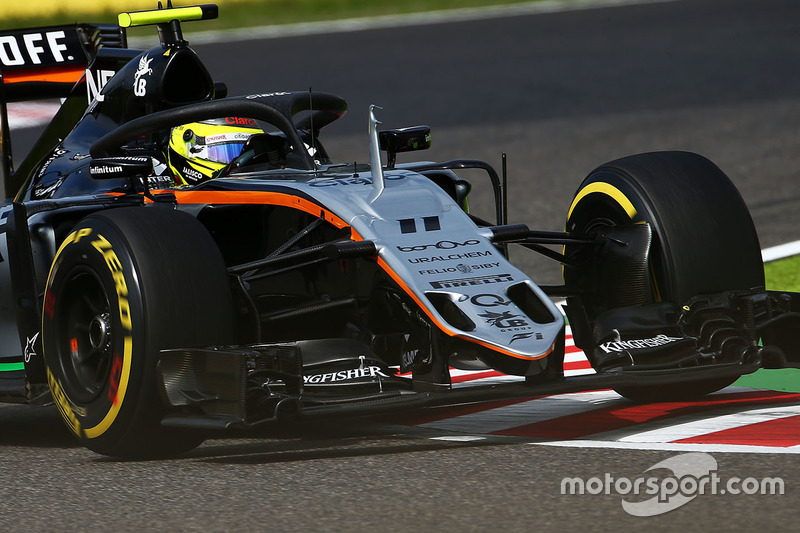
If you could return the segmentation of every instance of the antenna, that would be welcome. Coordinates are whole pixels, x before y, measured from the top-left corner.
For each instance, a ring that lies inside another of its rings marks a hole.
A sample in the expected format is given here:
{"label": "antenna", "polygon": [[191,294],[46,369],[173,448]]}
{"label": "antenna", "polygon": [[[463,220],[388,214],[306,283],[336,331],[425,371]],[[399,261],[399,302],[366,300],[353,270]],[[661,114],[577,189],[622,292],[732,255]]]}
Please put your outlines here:
{"label": "antenna", "polygon": [[502,156],[502,179],[501,183],[502,191],[502,219],[499,223],[504,225],[508,225],[508,199],[507,176],[507,154],[503,151]]}
{"label": "antenna", "polygon": [[310,114],[309,121],[310,119],[311,142],[311,147],[313,152],[311,155],[312,160],[314,163],[314,170],[317,171],[317,165],[315,156],[317,152],[316,145],[316,132],[314,128],[313,120],[314,114],[312,93],[312,89],[313,88],[309,87],[309,108]]}

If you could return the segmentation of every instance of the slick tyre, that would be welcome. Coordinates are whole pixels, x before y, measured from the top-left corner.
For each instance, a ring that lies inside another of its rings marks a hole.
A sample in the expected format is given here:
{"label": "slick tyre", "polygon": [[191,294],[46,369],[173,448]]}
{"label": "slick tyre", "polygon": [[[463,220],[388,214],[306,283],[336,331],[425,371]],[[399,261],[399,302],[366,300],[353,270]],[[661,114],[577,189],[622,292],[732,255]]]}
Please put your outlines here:
{"label": "slick tyre", "polygon": [[202,442],[203,435],[195,431],[160,426],[164,412],[157,385],[156,372],[159,350],[167,348],[218,345],[232,341],[232,302],[223,260],[211,236],[193,216],[163,207],[115,208],[91,215],[78,224],[57,251],[45,288],[42,333],[47,376],[52,396],[68,428],[90,449],[104,455],[123,457],[146,457],[171,455],[190,450]]}
{"label": "slick tyre", "polygon": [[[739,192],[727,176],[709,160],[699,155],[686,152],[659,152],[636,155],[613,161],[594,170],[580,186],[569,209],[566,228],[570,232],[592,234],[611,226],[647,222],[652,230],[649,260],[649,283],[629,287],[624,273],[594,259],[579,271],[565,269],[564,278],[566,286],[577,288],[585,295],[580,302],[589,323],[601,312],[621,305],[610,294],[600,297],[590,286],[616,287],[617,292],[649,290],[649,294],[626,295],[623,299],[644,302],[671,301],[679,304],[696,295],[764,286],[764,274],[758,237],[748,210]],[[625,387],[617,391],[624,396],[637,401],[654,401],[684,399],[701,396],[727,386],[731,380],[707,380],[684,384],[655,387]],[[581,250],[567,246],[564,252],[569,256],[581,258]]]}

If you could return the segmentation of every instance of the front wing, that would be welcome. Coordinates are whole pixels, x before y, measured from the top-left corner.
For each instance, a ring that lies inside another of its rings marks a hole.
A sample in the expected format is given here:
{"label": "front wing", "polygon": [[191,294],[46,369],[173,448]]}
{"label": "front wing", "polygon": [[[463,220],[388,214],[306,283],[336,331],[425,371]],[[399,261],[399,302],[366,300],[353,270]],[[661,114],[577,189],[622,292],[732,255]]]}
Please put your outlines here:
{"label": "front wing", "polygon": [[[210,429],[249,428],[274,419],[307,419],[370,415],[452,404],[521,398],[602,389],[615,389],[689,385],[702,381],[732,382],[739,377],[759,369],[791,366],[800,367],[795,343],[782,347],[776,345],[754,346],[741,352],[738,358],[707,362],[701,365],[665,367],[633,365],[607,369],[597,374],[567,377],[548,375],[532,376],[508,383],[467,386],[454,389],[445,384],[431,388],[429,382],[419,386],[412,377],[399,376],[397,369],[388,367],[362,342],[350,339],[323,339],[294,342],[200,349],[162,350],[158,367],[162,397],[167,410],[163,425]],[[779,317],[770,319],[758,331],[763,339],[779,344],[794,333],[800,317],[795,313],[784,313]]]}

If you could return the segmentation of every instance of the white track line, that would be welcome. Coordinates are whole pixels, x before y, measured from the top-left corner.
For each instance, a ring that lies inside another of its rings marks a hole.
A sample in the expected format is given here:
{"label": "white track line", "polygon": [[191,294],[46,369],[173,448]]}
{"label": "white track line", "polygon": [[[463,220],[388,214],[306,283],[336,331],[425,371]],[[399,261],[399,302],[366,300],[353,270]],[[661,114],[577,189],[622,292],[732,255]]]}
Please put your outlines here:
{"label": "white track line", "polygon": [[511,429],[516,427],[585,412],[618,403],[623,404],[628,402],[612,391],[592,391],[592,392],[564,394],[546,397],[488,410],[422,424],[417,427],[457,432],[474,433],[479,429],[482,434]]}
{"label": "white track line", "polygon": [[537,442],[528,444],[560,447],[581,448],[599,448],[668,451],[680,452],[733,453],[788,454],[800,454],[800,446],[782,448],[780,447],[713,444],[669,443],[638,443],[611,441],[574,440],[570,441]]}
{"label": "white track line", "polygon": [[769,421],[800,415],[800,404],[782,407],[771,407],[755,409],[738,413],[708,418],[630,435],[618,439],[619,442],[627,442],[646,443],[672,441],[677,441],[726,430]]}
{"label": "white track line", "polygon": [[800,255],[800,241],[791,242],[762,250],[762,258],[765,263],[782,259],[797,255]]}

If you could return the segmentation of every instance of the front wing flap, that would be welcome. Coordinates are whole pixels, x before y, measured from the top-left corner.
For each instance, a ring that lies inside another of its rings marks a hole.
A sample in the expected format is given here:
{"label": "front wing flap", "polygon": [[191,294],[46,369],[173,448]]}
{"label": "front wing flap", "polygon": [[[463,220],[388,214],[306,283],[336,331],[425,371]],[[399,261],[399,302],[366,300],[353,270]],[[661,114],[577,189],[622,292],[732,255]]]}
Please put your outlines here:
{"label": "front wing flap", "polygon": [[585,353],[596,371],[605,372],[620,368],[639,371],[675,368],[686,368],[724,363],[735,363],[752,358],[763,359],[764,367],[784,367],[787,360],[800,361],[800,336],[796,335],[800,328],[800,314],[792,310],[798,308],[797,295],[756,290],[751,291],[732,291],[695,297],[682,305],[665,302],[618,308],[601,313],[592,325],[590,334],[584,334],[576,343]]}
{"label": "front wing flap", "polygon": [[[164,425],[210,429],[249,428],[274,419],[307,419],[370,415],[452,404],[521,398],[592,390],[664,385],[730,378],[731,381],[765,366],[761,350],[754,350],[741,360],[681,368],[650,369],[620,368],[593,375],[576,376],[549,381],[533,378],[517,382],[428,391],[413,391],[411,380],[393,374],[391,369],[364,357],[344,363],[343,370],[333,371],[303,368],[303,341],[242,348],[188,349],[162,351],[159,366],[162,395],[168,414],[162,421]],[[349,383],[337,383],[337,379],[350,373]],[[259,385],[253,376],[270,377]]]}

